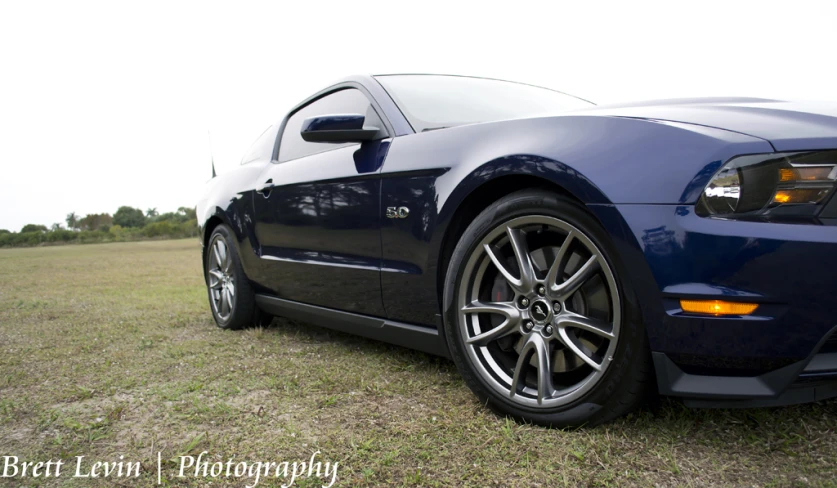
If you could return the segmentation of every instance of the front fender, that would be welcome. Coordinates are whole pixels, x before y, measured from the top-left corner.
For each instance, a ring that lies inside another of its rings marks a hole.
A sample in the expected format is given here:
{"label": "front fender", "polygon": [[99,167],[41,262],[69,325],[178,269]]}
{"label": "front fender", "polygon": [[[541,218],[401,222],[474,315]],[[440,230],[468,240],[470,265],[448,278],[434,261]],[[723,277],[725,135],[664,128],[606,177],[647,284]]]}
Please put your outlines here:
{"label": "front fender", "polygon": [[[382,173],[384,180],[383,200],[388,205],[404,205],[418,210],[414,216],[419,225],[385,222],[384,261],[396,260],[408,275],[383,278],[385,284],[401,291],[409,290],[412,302],[438,304],[440,295],[438,276],[448,241],[458,237],[449,235],[451,223],[472,195],[489,184],[500,182],[507,177],[535,177],[560,188],[586,205],[693,203],[708,180],[725,160],[740,154],[772,152],[772,147],[766,141],[742,134],[706,127],[633,118],[583,115],[565,115],[470,125],[397,137],[392,143]],[[421,323],[431,323],[431,316],[416,316],[405,303],[402,312],[396,304],[396,298],[388,298],[387,309]],[[636,250],[638,246],[620,224],[605,226],[609,232],[625,235],[626,249]],[[499,184],[497,198],[505,194]],[[466,209],[469,216],[480,209]],[[389,253],[387,243],[397,247]]]}
{"label": "front fender", "polygon": [[[514,175],[535,176],[558,186],[586,205],[631,204],[693,204],[708,181],[724,161],[741,154],[772,152],[772,147],[767,141],[746,135],[703,126],[630,118],[569,115],[556,117],[529,119],[465,126],[436,132],[449,135],[420,142],[435,148],[430,150],[434,160],[451,159],[441,154],[446,146],[455,159],[449,162],[449,170],[436,181],[437,205],[437,222],[432,240],[441,245],[452,217],[471,194],[485,184],[502,177]],[[417,147],[423,134],[417,134],[412,145]],[[463,145],[463,141],[486,141],[482,144],[475,143]]]}

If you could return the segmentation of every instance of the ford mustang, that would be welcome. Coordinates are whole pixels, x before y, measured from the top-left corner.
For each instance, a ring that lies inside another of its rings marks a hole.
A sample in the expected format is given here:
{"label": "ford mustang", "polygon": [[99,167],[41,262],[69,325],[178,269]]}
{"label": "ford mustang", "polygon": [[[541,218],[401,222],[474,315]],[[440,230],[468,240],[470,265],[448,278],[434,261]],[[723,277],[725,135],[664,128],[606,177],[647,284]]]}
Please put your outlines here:
{"label": "ford mustang", "polygon": [[837,105],[744,98],[681,99],[601,106],[550,89],[492,79],[433,75],[387,75],[350,77],[305,99],[257,139],[236,169],[210,180],[197,206],[209,303],[216,324],[232,330],[283,316],[451,358],[472,391],[493,410],[524,421],[560,427],[597,424],[624,415],[654,393],[682,398],[688,406],[751,407],[815,401],[837,396],[837,304],[834,274],[837,264]]}

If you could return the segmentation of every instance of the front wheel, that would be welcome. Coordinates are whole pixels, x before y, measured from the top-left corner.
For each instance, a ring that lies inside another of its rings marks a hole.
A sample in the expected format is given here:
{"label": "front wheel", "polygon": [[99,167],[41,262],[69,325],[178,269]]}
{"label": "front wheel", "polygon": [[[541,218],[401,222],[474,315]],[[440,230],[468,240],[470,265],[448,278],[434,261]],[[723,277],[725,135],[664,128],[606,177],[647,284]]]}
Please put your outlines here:
{"label": "front wheel", "polygon": [[650,360],[644,330],[617,272],[616,257],[606,233],[582,207],[551,193],[533,190],[514,193],[492,204],[466,229],[454,252],[445,279],[445,333],[455,361],[467,384],[480,398],[499,411],[525,421],[561,427],[596,424],[624,414],[640,402],[649,382]]}
{"label": "front wheel", "polygon": [[205,254],[205,272],[208,295],[213,316],[218,327],[225,329],[239,329],[253,324],[260,316],[255,304],[255,294],[242,268],[232,232],[226,225],[220,225],[213,230],[209,240],[209,245]]}

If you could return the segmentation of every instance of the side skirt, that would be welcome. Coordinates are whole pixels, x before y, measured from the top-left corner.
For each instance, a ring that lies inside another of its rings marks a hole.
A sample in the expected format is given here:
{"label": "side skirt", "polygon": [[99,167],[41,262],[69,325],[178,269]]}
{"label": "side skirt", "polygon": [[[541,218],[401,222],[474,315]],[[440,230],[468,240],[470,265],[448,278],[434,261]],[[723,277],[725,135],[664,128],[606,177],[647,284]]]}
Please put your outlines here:
{"label": "side skirt", "polygon": [[256,303],[264,311],[275,315],[312,323],[319,326],[377,340],[444,357],[451,358],[442,340],[437,329],[422,327],[390,320],[286,300],[263,294],[256,294]]}

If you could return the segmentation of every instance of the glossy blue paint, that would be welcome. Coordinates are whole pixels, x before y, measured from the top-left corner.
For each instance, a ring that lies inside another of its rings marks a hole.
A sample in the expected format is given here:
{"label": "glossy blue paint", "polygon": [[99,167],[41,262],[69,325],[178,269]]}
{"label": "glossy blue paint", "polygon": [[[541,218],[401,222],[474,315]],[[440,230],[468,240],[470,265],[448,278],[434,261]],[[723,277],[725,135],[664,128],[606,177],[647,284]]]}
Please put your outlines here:
{"label": "glossy blue paint", "polygon": [[255,273],[259,267],[257,258],[258,246],[252,226],[253,216],[252,193],[259,178],[260,173],[264,170],[264,161],[251,164],[243,165],[220,177],[213,178],[207,182],[203,193],[196,206],[197,219],[201,230],[201,243],[206,246],[209,231],[218,222],[228,225],[233,231],[236,236],[239,248],[239,252],[243,267],[247,273]]}
{"label": "glossy blue paint", "polygon": [[336,114],[320,117],[312,117],[304,121],[301,130],[302,132],[315,131],[327,131],[353,129],[362,129],[364,124],[364,115],[360,114]]}
{"label": "glossy blue paint", "polygon": [[779,151],[822,149],[837,147],[837,103],[819,102],[793,102],[757,99],[687,99],[683,100],[665,100],[596,108],[588,113],[613,116],[675,121],[713,127],[718,127],[768,140]]}
{"label": "glossy blue paint", "polygon": [[[622,118],[565,115],[556,117],[516,120],[472,125],[421,133],[395,139],[382,172],[382,198],[388,205],[409,207],[414,217],[408,222],[384,223],[382,229],[384,259],[406,262],[422,272],[409,275],[383,273],[381,278],[385,304],[391,318],[431,325],[437,322],[439,292],[438,287],[440,253],[451,220],[467,196],[495,179],[518,175],[530,176],[561,188],[585,204],[696,202],[700,192],[723,161],[742,153],[771,152],[770,144],[762,140],[727,131],[697,126]],[[420,221],[423,227],[412,227]]]}
{"label": "glossy blue paint", "polygon": [[[661,101],[605,107],[552,116],[469,125],[415,134],[388,94],[373,77],[359,76],[347,79],[309,98],[303,105],[341,86],[361,87],[384,119],[390,139],[348,146],[281,164],[267,160],[255,161],[211,181],[198,207],[199,220],[207,231],[219,220],[230,225],[237,236],[245,270],[259,289],[285,299],[437,328],[445,246],[456,239],[456,218],[466,212],[469,197],[489,188],[503,195],[503,182],[522,177],[562,192],[584,204],[610,235],[629,284],[636,294],[653,350],[667,355],[685,371],[698,374],[755,375],[804,359],[837,321],[832,271],[837,263],[837,226],[730,221],[697,217],[692,209],[706,184],[724,162],[737,155],[796,150],[837,148],[837,109],[829,105],[796,104],[758,99],[718,99]],[[688,316],[678,309],[680,296],[750,300],[763,304],[754,316],[725,318]],[[385,207],[409,207],[407,219],[385,219]],[[274,185],[267,197],[257,192],[270,178]]]}
{"label": "glossy blue paint", "polygon": [[366,144],[356,144],[282,163],[268,165],[259,177],[264,182],[272,181],[276,185],[266,194],[254,193],[254,234],[259,245],[261,262],[257,270],[248,276],[263,287],[272,291],[280,298],[374,315],[384,315],[380,294],[380,265],[382,252],[380,236],[380,181],[378,174],[389,145],[389,139]]}
{"label": "glossy blue paint", "polygon": [[[639,294],[653,351],[663,352],[685,364],[692,362],[723,364],[731,357],[741,366],[728,368],[758,370],[760,365],[775,365],[777,361],[793,362],[807,357],[816,343],[834,326],[837,315],[837,301],[832,300],[834,282],[833,269],[837,262],[837,226],[747,222],[702,218],[695,215],[691,206],[645,205],[620,205],[613,208],[625,221],[639,244],[644,259],[637,264],[650,267],[651,276],[631,273],[631,278],[646,277],[634,281],[634,289]],[[738,299],[762,304],[752,317],[696,317],[683,314],[676,300],[682,296],[712,299]]]}

